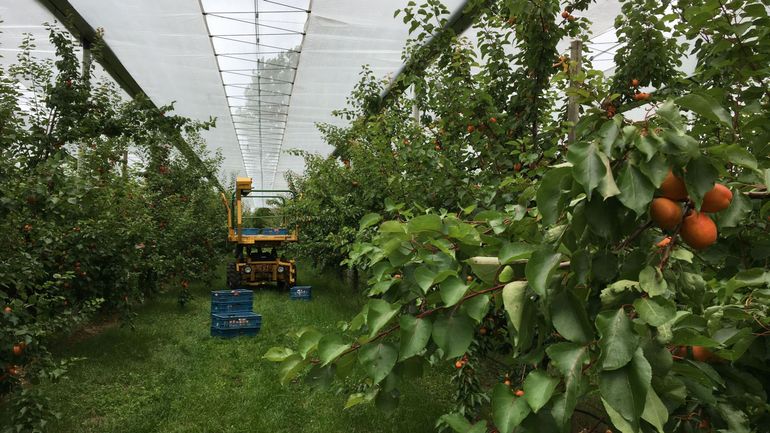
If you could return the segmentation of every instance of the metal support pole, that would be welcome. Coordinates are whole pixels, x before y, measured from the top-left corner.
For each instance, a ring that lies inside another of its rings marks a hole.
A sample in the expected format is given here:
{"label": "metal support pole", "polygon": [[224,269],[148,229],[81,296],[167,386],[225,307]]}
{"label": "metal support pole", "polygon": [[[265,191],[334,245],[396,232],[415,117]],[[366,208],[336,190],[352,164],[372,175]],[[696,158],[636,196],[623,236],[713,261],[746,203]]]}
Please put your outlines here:
{"label": "metal support pole", "polygon": [[[570,67],[569,71],[570,75],[570,87],[577,87],[574,77],[582,71],[582,41],[578,40],[571,41],[570,56]],[[568,136],[568,143],[570,144],[574,142],[576,138],[575,127],[579,119],[579,106],[576,94],[571,94],[569,97],[567,111],[567,119],[571,124]]]}

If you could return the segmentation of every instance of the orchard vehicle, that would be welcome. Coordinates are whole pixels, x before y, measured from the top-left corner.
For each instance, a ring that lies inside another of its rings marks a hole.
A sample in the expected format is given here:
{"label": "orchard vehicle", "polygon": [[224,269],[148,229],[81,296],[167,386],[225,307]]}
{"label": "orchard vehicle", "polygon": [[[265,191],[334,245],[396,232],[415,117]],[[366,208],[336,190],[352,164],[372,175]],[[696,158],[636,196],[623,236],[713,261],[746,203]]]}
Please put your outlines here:
{"label": "orchard vehicle", "polygon": [[[278,194],[291,192],[283,190],[252,190],[252,178],[240,178],[236,179],[236,189],[230,204],[224,194],[220,195],[227,210],[228,228],[228,241],[234,245],[234,261],[227,264],[227,286],[232,289],[245,286],[257,286],[274,282],[281,290],[296,285],[296,268],[294,259],[286,259],[279,251],[288,243],[297,241],[297,230],[287,228],[283,217],[279,215],[251,216],[244,216],[243,198],[256,199],[273,199],[284,200],[285,197]],[[276,227],[258,227],[258,225],[266,225],[267,222],[278,223]]]}

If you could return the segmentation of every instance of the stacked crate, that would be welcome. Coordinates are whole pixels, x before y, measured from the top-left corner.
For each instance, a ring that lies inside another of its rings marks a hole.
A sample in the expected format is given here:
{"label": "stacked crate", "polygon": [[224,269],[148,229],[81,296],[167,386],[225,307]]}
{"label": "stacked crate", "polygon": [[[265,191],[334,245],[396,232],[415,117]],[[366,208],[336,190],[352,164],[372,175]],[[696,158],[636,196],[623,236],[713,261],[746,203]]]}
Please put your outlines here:
{"label": "stacked crate", "polygon": [[242,335],[253,336],[257,334],[261,327],[261,315],[257,314],[252,311],[253,307],[253,290],[223,290],[211,292],[211,336],[228,338]]}

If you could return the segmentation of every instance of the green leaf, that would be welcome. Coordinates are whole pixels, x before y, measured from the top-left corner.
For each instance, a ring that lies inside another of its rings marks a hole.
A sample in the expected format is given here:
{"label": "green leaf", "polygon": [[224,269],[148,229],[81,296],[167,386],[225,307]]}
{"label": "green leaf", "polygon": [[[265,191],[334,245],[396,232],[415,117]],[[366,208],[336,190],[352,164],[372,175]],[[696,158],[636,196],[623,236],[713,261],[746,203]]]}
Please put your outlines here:
{"label": "green leaf", "polygon": [[357,405],[370,402],[375,396],[375,394],[371,392],[366,393],[355,393],[350,395],[347,400],[344,406],[344,409],[347,409]]}
{"label": "green leaf", "polygon": [[465,282],[456,276],[450,276],[443,281],[440,285],[440,295],[446,307],[453,306],[464,296],[468,288]]}
{"label": "green leaf", "polygon": [[392,344],[381,342],[365,344],[359,349],[358,357],[360,362],[363,366],[368,376],[371,377],[375,384],[381,382],[391,371],[395,365],[398,357],[398,351]]}
{"label": "green leaf", "polygon": [[399,360],[405,360],[421,352],[426,346],[430,338],[432,330],[432,324],[429,320],[415,317],[410,315],[403,315],[400,319],[400,339]]}
{"label": "green leaf", "polygon": [[404,224],[398,221],[389,220],[384,222],[380,225],[379,231],[382,233],[401,233],[401,234],[405,233],[405,228]]}
{"label": "green leaf", "polygon": [[739,192],[734,194],[732,202],[728,208],[718,213],[718,227],[721,229],[741,226],[740,225],[744,219],[750,215],[752,208],[752,204],[750,199]]}
{"label": "green leaf", "polygon": [[669,413],[664,403],[656,393],[652,387],[649,388],[647,392],[644,410],[641,416],[641,418],[649,423],[658,430],[659,433],[666,433],[664,430],[664,426],[668,420]]}
{"label": "green leaf", "polygon": [[508,265],[505,265],[501,271],[498,276],[498,281],[501,283],[508,283],[514,278],[515,274],[512,267]]}
{"label": "green leaf", "polygon": [[634,301],[634,308],[637,312],[642,320],[651,326],[657,327],[666,323],[672,319],[676,313],[676,306],[673,301],[660,297],[648,297],[644,298],[640,298]]}
{"label": "green leaf", "polygon": [[487,429],[486,421],[483,420],[473,425],[464,417],[466,416],[456,412],[444,415],[439,418],[457,433],[485,433]]}
{"label": "green leaf", "polygon": [[610,418],[612,425],[622,433],[639,433],[639,430],[634,428],[630,423],[623,418],[623,416],[610,406],[608,402],[603,398],[601,400],[604,407],[606,411]]}
{"label": "green leaf", "polygon": [[537,249],[535,245],[523,243],[524,242],[505,242],[502,247],[499,254],[499,260],[501,264],[508,264],[515,260],[527,259]]}
{"label": "green leaf", "polygon": [[729,113],[715,100],[709,96],[704,94],[693,94],[695,93],[676,98],[676,103],[681,107],[690,110],[703,117],[716,122],[720,122],[732,130],[732,120]]}
{"label": "green leaf", "polygon": [[545,371],[537,369],[530,372],[524,382],[523,386],[524,396],[532,410],[536,413],[549,402],[560,380],[547,374]]}
{"label": "green leaf", "polygon": [[613,175],[608,157],[604,153],[600,153],[599,155],[602,161],[605,166],[605,170],[606,174],[602,179],[598,187],[598,191],[605,200],[610,197],[619,195],[621,192],[618,188]]}
{"label": "green leaf", "polygon": [[727,403],[719,403],[717,407],[719,412],[727,424],[727,429],[722,431],[733,433],[748,433],[752,431],[749,427],[749,420],[747,415],[742,410],[738,409]]}
{"label": "green leaf", "polygon": [[499,382],[493,389],[492,404],[493,419],[496,427],[502,433],[512,433],[515,428],[530,414],[531,410],[525,398],[518,398],[514,396],[509,387]]}
{"label": "green leaf", "polygon": [[650,266],[646,266],[640,273],[639,278],[640,287],[652,297],[666,294],[668,285],[659,268]]}
{"label": "green leaf", "polygon": [[470,265],[470,266],[474,274],[486,284],[494,285],[497,282],[495,281],[500,264],[498,257],[473,257],[465,261]]}
{"label": "green leaf", "polygon": [[670,169],[669,164],[664,156],[657,152],[649,161],[641,163],[639,168],[652,184],[654,188],[659,188],[666,177]]}
{"label": "green leaf", "polygon": [[589,359],[588,347],[568,342],[564,342],[554,344],[546,348],[546,352],[556,368],[561,373],[564,378],[565,387],[564,398],[565,399],[564,408],[561,419],[556,421],[562,426],[569,425],[579,396],[581,396],[586,385],[587,378],[583,373],[583,367],[588,363]]}
{"label": "green leaf", "polygon": [[420,288],[422,289],[423,293],[427,293],[434,283],[434,279],[437,274],[429,268],[429,267],[425,265],[421,265],[415,270],[414,274],[414,278]]}
{"label": "green leaf", "polygon": [[570,289],[566,289],[557,294],[552,301],[550,306],[551,318],[555,329],[563,337],[570,341],[578,343],[587,343],[593,339],[593,329],[582,301]]}
{"label": "green leaf", "polygon": [[619,369],[602,371],[599,375],[599,388],[601,396],[614,409],[637,431],[639,425],[639,420],[644,410],[647,392],[650,387],[652,373],[650,365],[644,356],[641,348],[638,348],[631,362]]}
{"label": "green leaf", "polygon": [[502,294],[504,306],[509,316],[513,328],[518,332],[521,328],[523,313],[526,303],[526,295],[527,281],[514,281],[504,286]]}
{"label": "green leaf", "polygon": [[264,354],[263,358],[273,362],[281,362],[285,360],[295,353],[294,351],[288,348],[280,347],[272,347]]}
{"label": "green leaf", "polygon": [[544,248],[533,253],[525,268],[525,274],[529,282],[529,284],[536,293],[541,296],[545,296],[547,283],[560,263],[561,254],[556,253],[551,250]]}
{"label": "green leaf", "polygon": [[[571,180],[571,167],[561,167],[548,170],[543,176],[536,194],[536,201],[538,210],[542,218],[543,225],[549,225],[555,223],[559,216],[565,203],[565,196],[564,191],[569,187]],[[506,262],[502,260],[503,258],[501,252],[501,261]]]}
{"label": "green leaf", "polygon": [[639,336],[633,332],[633,325],[631,321],[627,316],[623,308],[613,311],[604,311],[599,314],[596,319],[596,327],[600,335],[599,343],[602,353],[602,370],[614,370],[623,367],[631,361],[639,345]]}
{"label": "green leaf", "polygon": [[280,383],[284,385],[297,376],[300,371],[307,365],[307,361],[304,361],[300,355],[295,353],[295,354],[290,356],[283,361],[280,366]]}
{"label": "green leaf", "polygon": [[645,213],[650,202],[652,200],[655,188],[649,180],[642,173],[638,168],[632,165],[626,165],[620,176],[620,189],[621,193],[619,200],[627,207],[635,211],[637,215],[641,215]]}
{"label": "green leaf", "polygon": [[330,334],[321,338],[318,343],[318,352],[319,358],[322,363],[321,366],[326,365],[333,361],[350,347],[350,344],[345,344],[340,336],[335,334]]}
{"label": "green leaf", "polygon": [[308,329],[300,335],[298,342],[298,350],[302,357],[306,357],[309,352],[316,349],[319,341],[322,337],[322,335],[319,331],[312,329]]}
{"label": "green leaf", "polygon": [[758,164],[755,156],[745,148],[737,144],[733,144],[726,147],[723,151],[727,161],[754,170],[758,170]]}
{"label": "green leaf", "polygon": [[439,318],[434,322],[432,336],[435,343],[443,350],[445,358],[452,358],[461,356],[466,352],[473,338],[474,324],[472,320],[466,316],[458,314],[451,315],[449,314]]}
{"label": "green leaf", "polygon": [[367,214],[360,220],[359,229],[360,230],[370,227],[376,224],[381,220],[381,216],[375,212]]}
{"label": "green leaf", "polygon": [[369,328],[370,334],[370,338],[379,332],[400,310],[400,306],[395,304],[391,304],[381,299],[371,299],[368,303],[367,325]]}
{"label": "green leaf", "polygon": [[463,302],[462,307],[462,311],[466,313],[469,317],[473,319],[479,324],[487,314],[489,307],[489,296],[485,295],[478,295]]}
{"label": "green leaf", "polygon": [[657,112],[658,117],[660,118],[670,125],[670,127],[676,130],[680,131],[684,128],[683,121],[681,114],[678,108],[671,99],[667,99],[662,105],[658,107]]}
{"label": "green leaf", "polygon": [[418,216],[410,220],[407,224],[407,232],[411,234],[415,234],[428,231],[441,232],[443,226],[440,216],[433,214],[427,214]]}
{"label": "green leaf", "polygon": [[703,156],[693,159],[688,163],[684,178],[685,183],[690,197],[695,203],[699,210],[703,199],[703,196],[713,188],[718,177],[718,171],[706,156]]}
{"label": "green leaf", "polygon": [[573,163],[572,172],[575,179],[584,189],[586,195],[590,198],[592,191],[597,188],[606,175],[607,171],[605,163],[601,156],[602,155],[595,142],[579,142],[570,146],[567,156],[568,161]]}
{"label": "green leaf", "polygon": [[613,146],[620,132],[621,117],[617,116],[610,120],[603,123],[598,133],[599,137],[601,137],[601,150],[606,154],[611,154]]}

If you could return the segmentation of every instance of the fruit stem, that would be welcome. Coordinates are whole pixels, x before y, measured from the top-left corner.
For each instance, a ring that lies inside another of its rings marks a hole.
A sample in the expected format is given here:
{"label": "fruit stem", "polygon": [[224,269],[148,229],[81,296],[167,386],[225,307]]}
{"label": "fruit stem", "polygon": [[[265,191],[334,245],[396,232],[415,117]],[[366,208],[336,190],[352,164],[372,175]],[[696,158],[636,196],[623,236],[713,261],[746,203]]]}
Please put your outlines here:
{"label": "fruit stem", "polygon": [[653,225],[653,221],[651,219],[645,223],[641,225],[631,234],[623,241],[614,248],[614,251],[620,251],[626,247],[643,232],[647,229]]}

